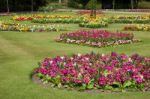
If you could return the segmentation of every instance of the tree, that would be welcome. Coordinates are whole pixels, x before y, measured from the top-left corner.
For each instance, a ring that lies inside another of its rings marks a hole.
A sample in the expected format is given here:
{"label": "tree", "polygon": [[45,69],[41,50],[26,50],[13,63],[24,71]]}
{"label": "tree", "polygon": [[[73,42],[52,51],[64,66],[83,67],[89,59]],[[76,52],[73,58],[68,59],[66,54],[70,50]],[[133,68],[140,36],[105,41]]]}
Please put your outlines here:
{"label": "tree", "polygon": [[135,8],[134,7],[134,2],[135,1],[131,0],[131,9]]}
{"label": "tree", "polygon": [[117,1],[113,0],[113,9],[115,9],[115,2]]}
{"label": "tree", "polygon": [[96,10],[97,0],[92,0],[92,4],[91,15],[89,15],[93,18],[96,18]]}
{"label": "tree", "polygon": [[34,1],[32,0],[31,1],[31,9],[32,13],[34,9],[33,4],[34,6]]}
{"label": "tree", "polygon": [[63,3],[62,2],[62,0],[59,0],[59,4]]}
{"label": "tree", "polygon": [[9,13],[10,12],[9,7],[9,0],[6,0],[7,8],[7,13]]}

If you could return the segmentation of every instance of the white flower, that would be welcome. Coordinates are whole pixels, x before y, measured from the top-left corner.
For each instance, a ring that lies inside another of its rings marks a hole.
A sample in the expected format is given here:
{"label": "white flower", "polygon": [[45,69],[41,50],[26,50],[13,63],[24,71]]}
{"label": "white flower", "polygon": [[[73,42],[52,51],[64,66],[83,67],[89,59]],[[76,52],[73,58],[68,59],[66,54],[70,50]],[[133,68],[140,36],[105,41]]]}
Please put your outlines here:
{"label": "white flower", "polygon": [[78,75],[78,78],[82,77],[82,74],[80,72]]}
{"label": "white flower", "polygon": [[78,53],[78,57],[82,56],[80,55],[82,54]]}
{"label": "white flower", "polygon": [[132,59],[130,58],[127,59],[129,60],[127,61],[132,62]]}
{"label": "white flower", "polygon": [[48,62],[51,64],[54,62],[52,61]]}
{"label": "white flower", "polygon": [[73,57],[69,58],[72,60],[73,60]]}
{"label": "white flower", "polygon": [[64,57],[65,56],[63,56],[59,58],[61,58],[63,61]]}
{"label": "white flower", "polygon": [[78,64],[75,63],[72,65],[76,66]]}
{"label": "white flower", "polygon": [[102,57],[106,56],[104,55],[106,54],[102,54]]}
{"label": "white flower", "polygon": [[87,60],[89,60],[89,58],[84,58]]}
{"label": "white flower", "polygon": [[140,74],[141,79],[144,79],[142,74],[141,76]]}

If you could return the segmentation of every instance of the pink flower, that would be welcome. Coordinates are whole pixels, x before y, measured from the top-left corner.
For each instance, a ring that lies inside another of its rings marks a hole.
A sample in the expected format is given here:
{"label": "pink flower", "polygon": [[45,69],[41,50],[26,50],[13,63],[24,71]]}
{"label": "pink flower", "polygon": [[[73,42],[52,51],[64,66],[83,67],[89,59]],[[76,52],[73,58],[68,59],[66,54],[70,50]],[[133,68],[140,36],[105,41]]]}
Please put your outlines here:
{"label": "pink flower", "polygon": [[83,78],[83,82],[86,84],[88,84],[90,81],[90,77],[86,76]]}
{"label": "pink flower", "polygon": [[77,84],[81,84],[83,82],[81,80],[77,79],[76,79],[73,81]]}
{"label": "pink flower", "polygon": [[105,86],[107,83],[107,78],[105,76],[101,76],[98,80],[98,84],[101,86]]}

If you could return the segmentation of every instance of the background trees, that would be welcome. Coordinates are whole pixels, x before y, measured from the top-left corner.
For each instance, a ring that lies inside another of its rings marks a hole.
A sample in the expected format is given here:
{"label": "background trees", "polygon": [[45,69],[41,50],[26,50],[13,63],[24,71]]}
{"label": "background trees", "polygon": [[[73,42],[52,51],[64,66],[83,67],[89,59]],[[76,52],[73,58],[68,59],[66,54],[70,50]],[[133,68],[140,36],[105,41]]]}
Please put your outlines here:
{"label": "background trees", "polygon": [[39,7],[47,4],[48,0],[1,0],[0,3],[0,12],[5,12],[20,11],[28,11],[37,10]]}
{"label": "background trees", "polygon": [[[60,4],[61,4],[65,5],[64,4],[70,7],[82,9],[91,9],[92,7],[92,0],[1,0],[0,3],[0,12],[4,12],[21,11],[30,11],[39,10],[37,9],[41,6],[48,5],[46,4],[54,2]],[[142,7],[142,9],[147,8],[145,9],[150,9],[150,0],[97,0],[97,3],[95,5],[97,9],[102,9],[100,8],[107,9],[109,8],[114,9],[126,9],[127,7],[127,9],[131,8],[129,9],[137,8],[141,9]]]}

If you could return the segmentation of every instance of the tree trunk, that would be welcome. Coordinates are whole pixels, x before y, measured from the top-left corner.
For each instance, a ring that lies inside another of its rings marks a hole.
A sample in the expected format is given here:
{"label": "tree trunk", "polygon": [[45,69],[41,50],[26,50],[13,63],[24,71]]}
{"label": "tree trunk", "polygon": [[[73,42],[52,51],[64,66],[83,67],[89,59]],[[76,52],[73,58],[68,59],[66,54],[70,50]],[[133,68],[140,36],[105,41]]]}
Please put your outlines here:
{"label": "tree trunk", "polygon": [[113,9],[115,9],[115,0],[113,0]]}
{"label": "tree trunk", "polygon": [[9,7],[9,0],[6,0],[7,4],[7,13],[9,13],[10,12]]}
{"label": "tree trunk", "polygon": [[31,0],[31,12],[33,12],[34,8],[33,9],[34,2],[35,1]]}
{"label": "tree trunk", "polygon": [[63,0],[63,3],[66,5],[68,5],[68,0]]}
{"label": "tree trunk", "polygon": [[134,7],[134,2],[135,1],[131,0],[131,9],[135,8]]}
{"label": "tree trunk", "polygon": [[62,2],[62,0],[59,0],[59,4],[63,3]]}

